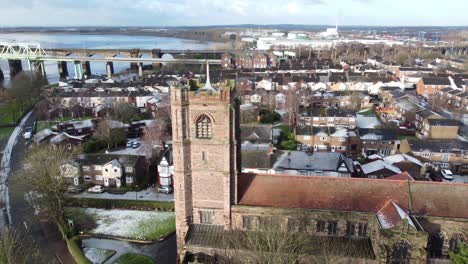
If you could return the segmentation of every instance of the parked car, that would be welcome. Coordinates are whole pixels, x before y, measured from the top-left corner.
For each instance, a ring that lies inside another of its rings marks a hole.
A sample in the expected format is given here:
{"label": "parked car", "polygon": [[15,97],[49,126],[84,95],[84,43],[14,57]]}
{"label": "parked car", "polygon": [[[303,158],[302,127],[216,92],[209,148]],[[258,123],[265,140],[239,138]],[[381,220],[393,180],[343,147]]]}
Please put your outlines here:
{"label": "parked car", "polygon": [[23,135],[24,139],[28,140],[31,139],[32,135],[32,129],[31,127],[27,127],[26,129],[25,127],[25,131]]}
{"label": "parked car", "polygon": [[132,144],[132,148],[136,149],[136,148],[140,147],[141,143],[137,142],[133,142]]}
{"label": "parked car", "polygon": [[161,187],[160,187],[156,190],[160,193],[162,193],[169,194],[173,192],[173,188],[170,186],[163,186]]}
{"label": "parked car", "polygon": [[84,191],[84,187],[80,186],[69,186],[68,188],[68,192],[71,193],[79,193],[83,191]]}
{"label": "parked car", "polygon": [[442,177],[439,176],[434,174],[431,174],[430,177],[433,181],[437,182],[441,182],[443,181]]}
{"label": "parked car", "polygon": [[133,143],[133,141],[128,141],[126,145],[127,148],[131,148]]}
{"label": "parked car", "polygon": [[88,189],[88,192],[95,193],[103,193],[104,191],[104,190],[103,186],[99,185],[95,185],[97,186],[94,186]]}
{"label": "parked car", "polygon": [[452,180],[454,179],[453,174],[451,171],[452,170],[443,169],[442,171],[441,169],[441,174],[444,179],[448,180]]}

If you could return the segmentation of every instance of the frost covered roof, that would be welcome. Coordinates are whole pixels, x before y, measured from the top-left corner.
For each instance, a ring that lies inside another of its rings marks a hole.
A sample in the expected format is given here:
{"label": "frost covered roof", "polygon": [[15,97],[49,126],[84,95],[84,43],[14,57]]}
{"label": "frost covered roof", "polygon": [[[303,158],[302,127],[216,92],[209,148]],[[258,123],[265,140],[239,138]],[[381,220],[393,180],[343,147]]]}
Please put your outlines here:
{"label": "frost covered roof", "polygon": [[383,206],[376,214],[380,224],[383,229],[390,229],[401,224],[403,220],[407,220],[409,224],[414,228],[416,227],[412,220],[407,212],[390,199],[385,206]]}

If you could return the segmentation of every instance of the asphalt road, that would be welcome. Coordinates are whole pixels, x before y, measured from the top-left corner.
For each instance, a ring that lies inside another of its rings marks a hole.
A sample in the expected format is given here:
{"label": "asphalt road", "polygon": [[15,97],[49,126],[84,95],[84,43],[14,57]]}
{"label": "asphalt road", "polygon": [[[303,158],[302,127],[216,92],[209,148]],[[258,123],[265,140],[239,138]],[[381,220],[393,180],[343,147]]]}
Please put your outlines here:
{"label": "asphalt road", "polygon": [[[23,168],[25,157],[25,152],[27,144],[20,132],[17,143],[12,150],[11,162],[10,166],[11,172],[7,182],[9,187],[10,205],[10,211],[12,219],[12,224],[15,229],[28,234],[32,237],[40,252],[41,256],[36,263],[52,263],[50,264],[60,263],[57,259],[57,254],[64,263],[74,263],[66,248],[66,244],[62,239],[55,225],[39,220],[31,203],[31,199],[28,198],[29,190],[27,183],[21,180],[21,176],[17,172]],[[34,112],[26,122],[23,128],[32,126],[35,119]]]}

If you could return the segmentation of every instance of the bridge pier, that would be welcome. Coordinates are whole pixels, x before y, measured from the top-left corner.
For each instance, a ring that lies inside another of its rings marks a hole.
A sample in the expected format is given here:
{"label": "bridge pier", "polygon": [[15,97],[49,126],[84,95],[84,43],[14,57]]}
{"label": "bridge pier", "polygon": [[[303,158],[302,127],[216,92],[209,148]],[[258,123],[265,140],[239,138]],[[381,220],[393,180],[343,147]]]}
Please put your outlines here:
{"label": "bridge pier", "polygon": [[4,74],[2,70],[1,69],[0,67],[0,86],[1,88],[4,81]]}
{"label": "bridge pier", "polygon": [[82,65],[80,61],[74,61],[74,67],[75,79],[82,79],[83,77]]}
{"label": "bridge pier", "polygon": [[44,77],[46,76],[45,65],[44,61],[34,61],[33,64],[34,64],[34,68],[35,74],[40,74],[40,76]]}
{"label": "bridge pier", "polygon": [[12,80],[18,73],[19,73],[23,71],[22,67],[22,63],[21,60],[8,60],[10,71],[10,76]]}
{"label": "bridge pier", "polygon": [[82,76],[85,76],[83,77],[89,78],[91,75],[91,69],[90,62],[88,61],[83,61],[82,64]]}
{"label": "bridge pier", "polygon": [[106,67],[107,77],[109,79],[111,79],[113,74],[114,74],[114,71],[113,62],[110,62],[110,61],[106,63]]}
{"label": "bridge pier", "polygon": [[69,75],[68,69],[67,62],[63,61],[59,61],[58,63],[58,67],[59,79],[66,79],[70,76]]}
{"label": "bridge pier", "polygon": [[[162,55],[161,49],[152,49],[152,58],[162,58],[163,53]],[[162,67],[162,64],[160,63],[153,63],[152,66],[153,69],[158,69]]]}
{"label": "bridge pier", "polygon": [[[139,58],[139,49],[132,49],[130,52],[130,57],[133,58]],[[132,62],[131,64],[130,62],[130,69],[133,70],[137,70],[138,68],[138,63],[136,63]]]}
{"label": "bridge pier", "polygon": [[138,63],[138,75],[139,77],[143,77],[143,63]]}

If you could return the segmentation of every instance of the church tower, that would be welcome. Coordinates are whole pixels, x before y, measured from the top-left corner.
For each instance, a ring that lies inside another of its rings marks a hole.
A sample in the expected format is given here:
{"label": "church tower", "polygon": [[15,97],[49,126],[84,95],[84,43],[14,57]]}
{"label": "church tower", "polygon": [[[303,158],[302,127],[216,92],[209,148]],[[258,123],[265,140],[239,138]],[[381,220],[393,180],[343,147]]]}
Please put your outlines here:
{"label": "church tower", "polygon": [[187,87],[171,87],[171,104],[173,135],[174,178],[176,224],[178,252],[183,252],[185,237],[191,225],[217,225],[229,230],[231,223],[231,205],[237,201],[236,193],[237,177],[237,152],[235,112],[231,95],[231,87],[214,88],[210,85],[194,92],[189,91]]}

